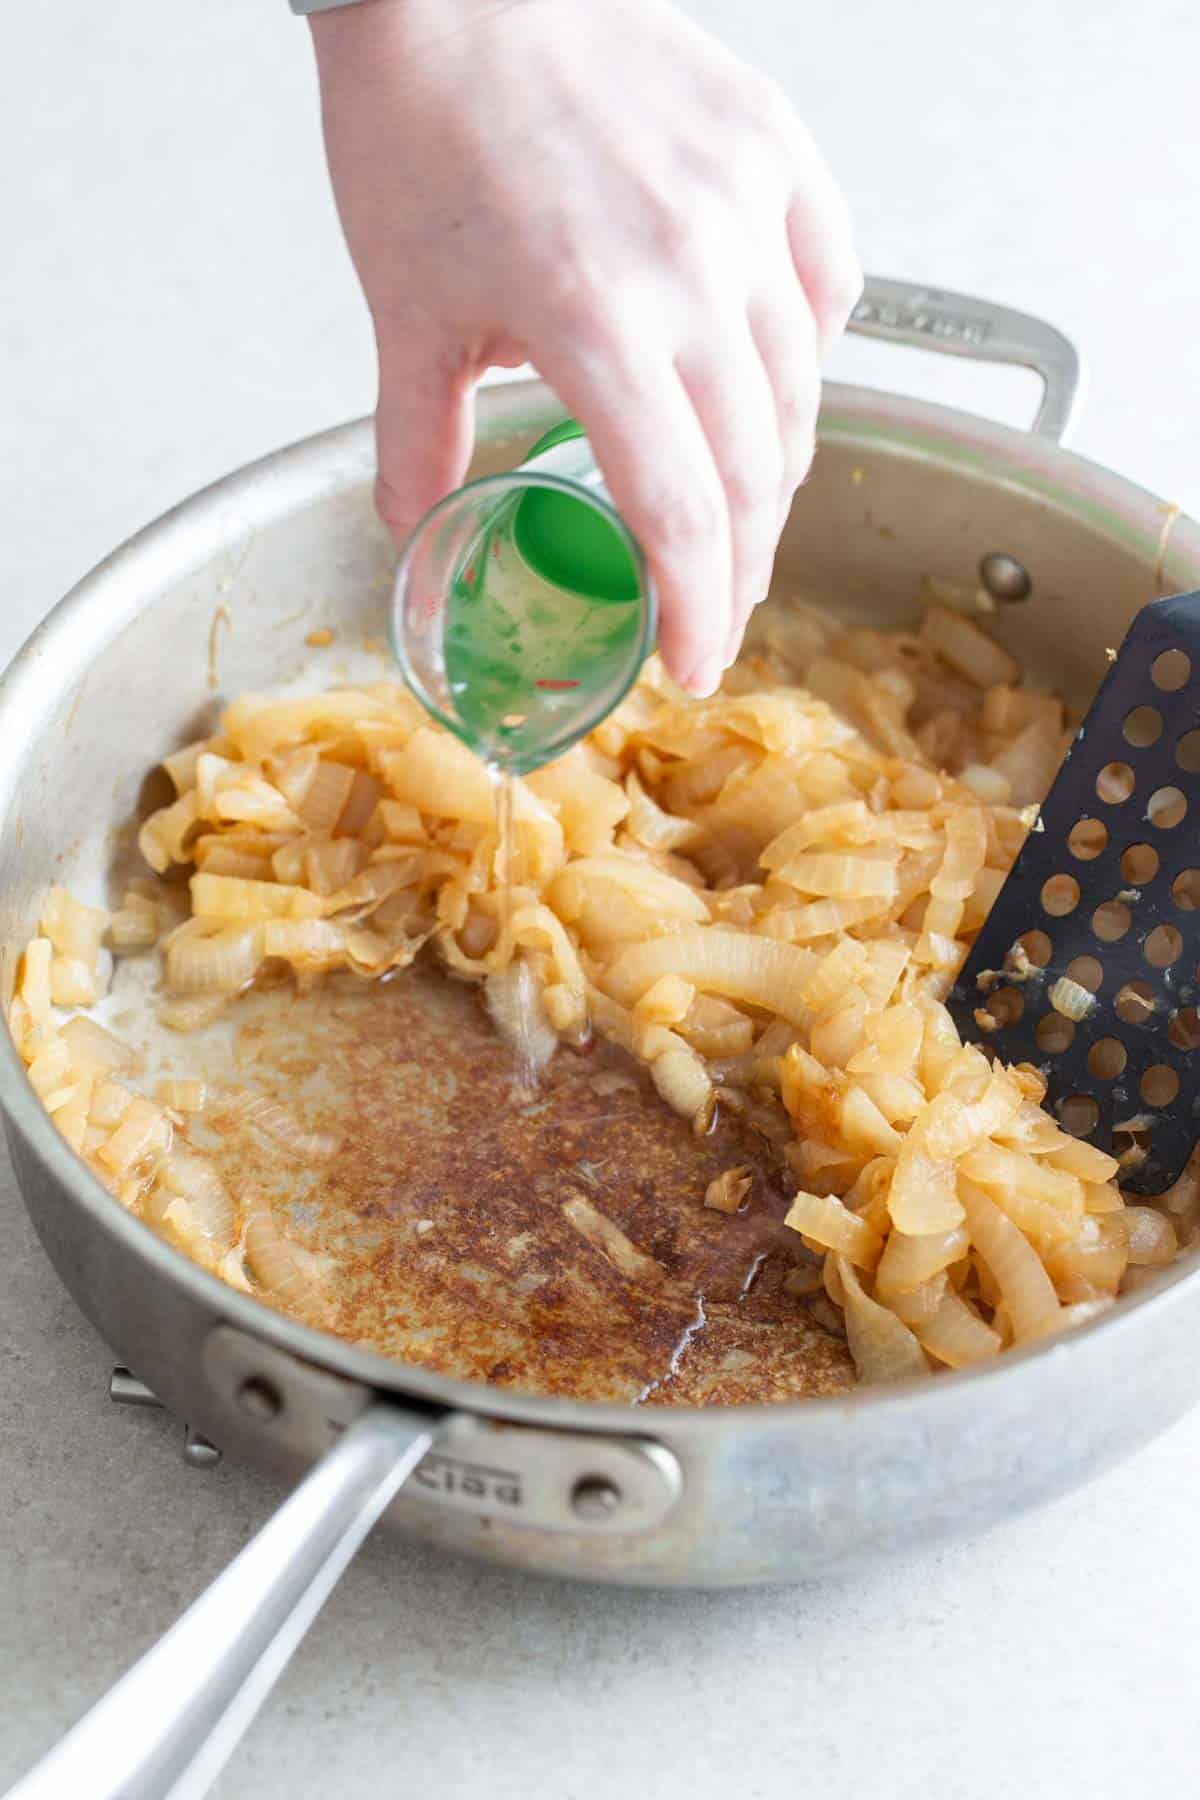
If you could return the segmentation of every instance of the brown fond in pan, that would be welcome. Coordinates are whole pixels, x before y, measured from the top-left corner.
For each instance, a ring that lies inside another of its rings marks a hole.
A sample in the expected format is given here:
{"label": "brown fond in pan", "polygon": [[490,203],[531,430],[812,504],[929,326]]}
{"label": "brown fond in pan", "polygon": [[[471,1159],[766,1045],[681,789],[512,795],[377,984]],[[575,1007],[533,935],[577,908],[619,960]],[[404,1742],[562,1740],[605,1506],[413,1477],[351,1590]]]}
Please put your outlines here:
{"label": "brown fond in pan", "polygon": [[[187,1040],[186,1069],[213,1082],[205,1113],[186,1127],[192,1143],[214,1157],[232,1192],[261,1194],[293,1240],[334,1258],[323,1324],[351,1342],[450,1376],[535,1392],[609,1401],[685,1405],[759,1403],[852,1388],[853,1366],[842,1338],[818,1321],[829,1305],[784,1291],[787,1272],[812,1261],[781,1221],[787,1206],[768,1143],[742,1120],[721,1119],[703,1140],[667,1108],[633,1061],[607,1046],[556,1054],[533,1101],[513,1091],[512,1063],[473,990],[434,970],[415,969],[380,987],[341,977],[305,996],[288,986],[247,997],[235,1011],[231,1069],[229,1037]],[[608,1218],[651,1263],[632,1280],[568,1221],[562,1205],[579,1197]],[[739,1214],[706,1209],[703,1195],[712,1178],[737,1163],[753,1167],[753,1185]],[[301,1132],[267,1131],[247,1098],[284,1107]],[[314,1158],[303,1140],[325,1133],[341,1148]]]}

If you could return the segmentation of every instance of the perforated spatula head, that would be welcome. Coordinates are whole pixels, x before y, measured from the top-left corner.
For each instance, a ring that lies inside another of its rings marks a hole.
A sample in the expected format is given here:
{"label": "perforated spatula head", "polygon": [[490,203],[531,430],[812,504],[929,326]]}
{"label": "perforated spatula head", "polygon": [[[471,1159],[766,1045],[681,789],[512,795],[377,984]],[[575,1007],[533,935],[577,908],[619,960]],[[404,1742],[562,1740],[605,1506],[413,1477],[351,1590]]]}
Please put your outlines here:
{"label": "perforated spatula head", "polygon": [[1147,604],[1138,613],[1062,765],[1040,813],[947,1002],[963,1037],[993,1048],[1005,1062],[1031,1062],[1048,1080],[1047,1104],[1077,1135],[1122,1159],[1121,1187],[1140,1194],[1158,1194],[1180,1175],[1200,1131],[1200,1017],[1197,1012],[1200,948],[1200,591]]}

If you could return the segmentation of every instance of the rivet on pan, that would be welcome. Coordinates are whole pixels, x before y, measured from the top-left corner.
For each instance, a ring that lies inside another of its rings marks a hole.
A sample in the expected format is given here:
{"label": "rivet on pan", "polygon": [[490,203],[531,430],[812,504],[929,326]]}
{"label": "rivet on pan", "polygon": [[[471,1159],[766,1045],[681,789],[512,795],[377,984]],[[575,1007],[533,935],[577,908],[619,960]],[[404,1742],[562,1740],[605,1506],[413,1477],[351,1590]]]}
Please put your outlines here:
{"label": "rivet on pan", "polygon": [[110,1379],[109,1392],[110,1398],[114,1403],[155,1408],[160,1408],[162,1404],[149,1388],[131,1373],[126,1367],[119,1365],[113,1368]]}
{"label": "rivet on pan", "polygon": [[1032,592],[1033,582],[1025,566],[1014,557],[1006,553],[994,552],[983,556],[979,564],[979,576],[984,587],[996,600],[1010,604],[1026,600]]}
{"label": "rivet on pan", "polygon": [[243,1412],[256,1421],[266,1423],[276,1418],[283,1409],[283,1401],[276,1387],[264,1377],[252,1376],[244,1380],[237,1393],[237,1401]]}
{"label": "rivet on pan", "polygon": [[585,1476],[576,1482],[571,1495],[571,1507],[576,1516],[586,1521],[599,1521],[610,1517],[621,1504],[621,1492],[607,1476]]}
{"label": "rivet on pan", "polygon": [[186,1430],[184,1449],[184,1459],[191,1467],[204,1468],[214,1467],[220,1460],[221,1454],[219,1449],[190,1426]]}

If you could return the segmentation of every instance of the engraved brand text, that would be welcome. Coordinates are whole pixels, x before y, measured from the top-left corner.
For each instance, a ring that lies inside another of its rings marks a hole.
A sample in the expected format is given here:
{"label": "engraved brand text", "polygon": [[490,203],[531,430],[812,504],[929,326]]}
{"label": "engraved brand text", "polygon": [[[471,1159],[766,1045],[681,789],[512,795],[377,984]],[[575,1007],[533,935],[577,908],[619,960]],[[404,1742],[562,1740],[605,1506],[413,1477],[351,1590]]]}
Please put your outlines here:
{"label": "engraved brand text", "polygon": [[518,1510],[525,1503],[522,1482],[518,1473],[464,1461],[440,1454],[428,1454],[411,1477],[414,1483],[431,1495],[482,1509]]}
{"label": "engraved brand text", "polygon": [[985,321],[973,319],[941,308],[931,296],[922,296],[913,301],[904,303],[863,299],[855,309],[854,318],[860,323],[916,333],[948,342],[974,347],[985,343],[990,334],[990,325]]}

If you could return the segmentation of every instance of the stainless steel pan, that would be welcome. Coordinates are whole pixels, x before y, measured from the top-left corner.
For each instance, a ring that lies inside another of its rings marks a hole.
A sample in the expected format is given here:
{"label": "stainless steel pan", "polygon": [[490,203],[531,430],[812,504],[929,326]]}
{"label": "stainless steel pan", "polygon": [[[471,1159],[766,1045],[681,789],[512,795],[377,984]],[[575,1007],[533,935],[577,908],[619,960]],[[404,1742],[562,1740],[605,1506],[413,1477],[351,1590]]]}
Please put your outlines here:
{"label": "stainless steel pan", "polygon": [[[19,1792],[135,1796],[202,1793],[375,1517],[432,1542],[527,1568],[613,1582],[714,1585],[797,1579],[945,1534],[979,1528],[1078,1484],[1156,1434],[1194,1401],[1200,1274],[1183,1265],[1073,1336],[972,1371],[889,1389],[786,1406],[650,1412],[505,1393],[389,1362],[283,1318],[202,1273],[112,1202],[56,1135],[4,1034],[0,1050],[0,1094],[19,1185],[49,1256],[86,1315],[166,1404],[231,1453],[307,1481],[237,1563]],[[273,687],[301,673],[295,615],[310,607],[347,642],[381,632],[392,554],[371,512],[372,442],[366,422],[318,436],[226,479],[155,524],[89,576],[34,635],[0,685],[0,930],[6,983],[52,879],[98,895],[148,765],[212,716],[211,659],[224,692]],[[1086,697],[1135,607],[1159,592],[1200,586],[1200,529],[1165,503],[1060,447],[1078,392],[1079,362],[1067,340],[1040,322],[967,298],[872,281],[857,313],[857,330],[957,354],[1036,367],[1047,391],[1031,436],[894,395],[835,385],[827,390],[816,467],[795,507],[780,554],[779,579],[860,618],[897,620],[925,575],[977,586],[982,558],[997,599],[996,630],[1034,672]],[[507,465],[561,411],[537,381],[488,388],[480,395],[478,472]]]}

